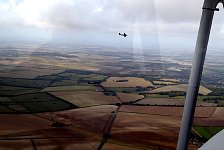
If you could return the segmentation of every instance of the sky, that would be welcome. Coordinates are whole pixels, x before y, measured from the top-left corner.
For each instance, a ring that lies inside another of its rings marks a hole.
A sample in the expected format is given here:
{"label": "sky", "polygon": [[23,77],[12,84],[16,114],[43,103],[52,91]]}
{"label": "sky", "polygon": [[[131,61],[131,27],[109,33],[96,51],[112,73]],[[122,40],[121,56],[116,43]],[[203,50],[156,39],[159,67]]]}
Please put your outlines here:
{"label": "sky", "polygon": [[[125,47],[156,49],[172,49],[193,50],[194,48],[201,15],[203,0],[131,0],[0,0],[0,39],[18,39],[31,40],[29,39],[40,40],[46,42],[52,41],[69,42],[79,45],[95,45]],[[208,48],[222,50],[224,47],[223,43],[224,35],[224,14],[223,8],[219,4],[220,11],[215,13],[214,22],[211,33],[211,40]],[[119,31],[120,33],[126,32],[129,35],[125,38],[118,36]]]}

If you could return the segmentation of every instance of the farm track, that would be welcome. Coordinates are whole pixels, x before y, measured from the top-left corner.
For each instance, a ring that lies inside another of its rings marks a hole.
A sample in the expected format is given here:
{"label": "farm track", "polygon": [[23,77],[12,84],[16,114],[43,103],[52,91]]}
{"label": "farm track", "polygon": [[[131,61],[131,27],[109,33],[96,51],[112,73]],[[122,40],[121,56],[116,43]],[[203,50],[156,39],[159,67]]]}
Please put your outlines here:
{"label": "farm track", "polygon": [[110,132],[113,126],[113,124],[116,118],[117,114],[118,113],[121,106],[118,106],[118,107],[112,117],[111,117],[109,122],[107,126],[106,127],[105,134],[104,132],[103,138],[98,148],[96,149],[98,150],[102,150],[102,149],[104,145],[107,141],[110,136]]}

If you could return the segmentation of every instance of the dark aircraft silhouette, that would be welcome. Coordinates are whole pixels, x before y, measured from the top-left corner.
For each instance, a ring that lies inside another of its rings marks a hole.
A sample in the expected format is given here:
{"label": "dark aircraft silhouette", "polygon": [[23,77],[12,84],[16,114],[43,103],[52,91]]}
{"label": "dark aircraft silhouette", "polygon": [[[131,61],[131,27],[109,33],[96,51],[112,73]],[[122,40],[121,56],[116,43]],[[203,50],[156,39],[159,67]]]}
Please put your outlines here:
{"label": "dark aircraft silhouette", "polygon": [[123,34],[119,33],[119,35],[126,37],[128,35],[125,33]]}

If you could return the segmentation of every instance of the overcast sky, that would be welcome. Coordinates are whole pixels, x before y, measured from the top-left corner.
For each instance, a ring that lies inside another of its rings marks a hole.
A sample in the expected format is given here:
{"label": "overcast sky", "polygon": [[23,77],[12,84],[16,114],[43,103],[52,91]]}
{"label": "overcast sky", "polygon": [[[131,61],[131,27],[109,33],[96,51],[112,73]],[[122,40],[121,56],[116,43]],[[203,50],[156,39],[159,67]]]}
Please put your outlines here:
{"label": "overcast sky", "polygon": [[[40,39],[44,41],[68,41],[83,45],[96,45],[134,47],[170,49],[194,49],[200,18],[202,8],[203,0],[130,0],[0,0],[0,38],[19,39]],[[224,38],[224,13],[223,8],[219,6],[221,11],[215,13],[214,22],[211,35],[210,48],[216,49],[220,49],[224,48],[224,44],[222,45]],[[118,32],[125,32],[129,35],[127,38],[119,37]]]}

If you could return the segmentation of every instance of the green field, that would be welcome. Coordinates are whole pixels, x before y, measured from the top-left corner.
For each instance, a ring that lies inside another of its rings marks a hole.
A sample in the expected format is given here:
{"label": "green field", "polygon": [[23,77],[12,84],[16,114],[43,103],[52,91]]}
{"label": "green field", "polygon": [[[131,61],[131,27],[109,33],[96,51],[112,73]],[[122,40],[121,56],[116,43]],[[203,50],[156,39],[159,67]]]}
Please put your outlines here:
{"label": "green field", "polygon": [[59,86],[55,87],[48,87],[40,91],[43,92],[48,92],[63,91],[96,91],[98,88],[94,86]]}
{"label": "green field", "polygon": [[83,80],[103,80],[108,77],[103,75],[97,74],[91,74],[87,77],[82,77]]}
{"label": "green field", "polygon": [[37,93],[33,94],[26,94],[18,96],[12,97],[11,98],[12,100],[19,103],[23,103],[36,102],[40,102],[53,101],[58,100],[58,99],[46,93]]}
{"label": "green field", "polygon": [[167,95],[153,94],[146,94],[146,98],[169,98],[169,96]]}
{"label": "green field", "polygon": [[55,111],[69,109],[73,108],[72,105],[64,101],[56,100],[54,101],[49,101],[43,102],[45,101],[40,102],[36,102],[24,103],[20,104],[23,106],[30,112],[35,113],[42,112],[51,111]]}
{"label": "green field", "polygon": [[14,86],[17,87],[33,88],[41,88],[45,87],[49,85],[51,81],[47,80],[42,80],[28,79],[12,78],[0,78],[0,85]]}
{"label": "green field", "polygon": [[193,126],[193,129],[197,132],[195,133],[199,134],[199,136],[206,138],[208,140],[223,129],[224,129],[224,127],[214,127],[210,126],[212,127],[208,126]]}
{"label": "green field", "polygon": [[76,78],[87,77],[91,76],[87,73],[88,74],[82,74],[70,72],[62,72],[64,73],[59,73],[58,76],[63,77]]}
{"label": "green field", "polygon": [[53,82],[50,86],[56,86],[54,87],[59,86],[69,86],[76,85],[78,82],[78,80],[69,80],[65,79],[67,80],[57,80]]}
{"label": "green field", "polygon": [[88,81],[91,80],[91,81],[94,80],[104,80],[107,76],[102,75],[98,74],[88,73],[83,73],[67,72],[62,72],[64,73],[60,73],[56,75],[58,77],[53,80],[51,85],[49,86],[62,86],[79,85],[88,85]]}
{"label": "green field", "polygon": [[224,98],[224,96],[198,96],[198,100],[197,98],[198,101],[203,101],[203,99],[210,98],[218,98],[219,97]]}
{"label": "green field", "polygon": [[102,75],[98,74],[89,73],[89,72],[84,73],[80,73],[76,72],[78,73],[72,72],[62,72],[64,73],[60,73],[56,75],[63,78],[77,79],[90,80],[102,80],[106,78],[107,76]]}
{"label": "green field", "polygon": [[39,91],[39,89],[33,88],[18,87],[10,86],[4,86],[0,85],[0,95],[3,96],[11,96],[25,94],[31,93],[35,93]]}
{"label": "green field", "polygon": [[45,93],[36,93],[32,94],[27,94],[16,96],[11,97],[9,98],[5,97],[1,97],[0,99],[0,103],[1,113],[5,113],[9,112],[9,113],[13,112],[20,113],[34,113],[50,111],[55,111],[62,110],[66,109],[77,108],[77,107],[61,99],[55,97],[49,94]]}

